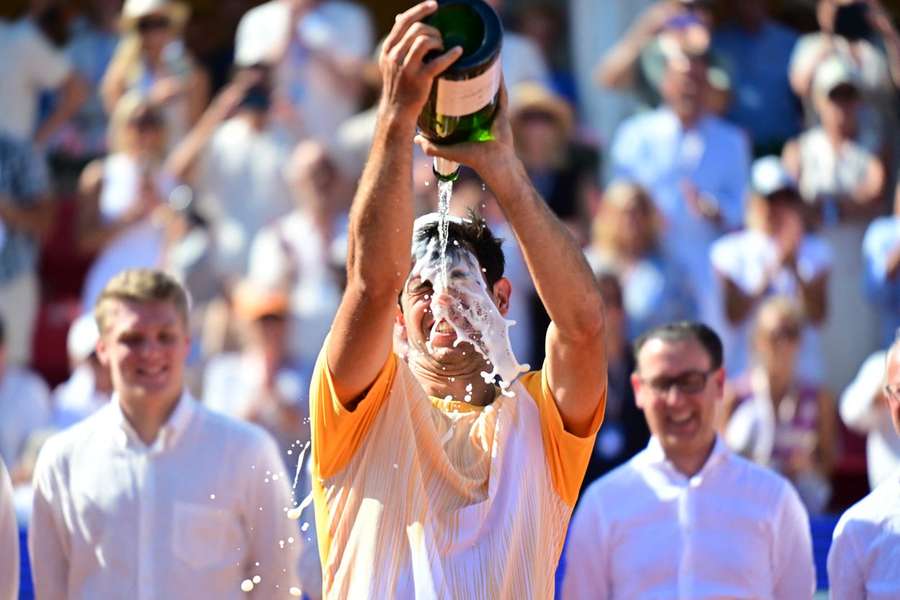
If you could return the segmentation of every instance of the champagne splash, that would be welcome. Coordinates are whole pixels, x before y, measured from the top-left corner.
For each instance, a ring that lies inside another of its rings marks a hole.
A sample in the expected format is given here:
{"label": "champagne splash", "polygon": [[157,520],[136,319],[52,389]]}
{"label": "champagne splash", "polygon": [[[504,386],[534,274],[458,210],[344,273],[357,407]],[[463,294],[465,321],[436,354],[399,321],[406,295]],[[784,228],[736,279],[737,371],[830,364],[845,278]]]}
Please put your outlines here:
{"label": "champagne splash", "polygon": [[448,220],[450,201],[452,197],[453,187],[453,181],[445,181],[441,180],[438,184],[439,196],[438,212],[439,216],[438,232],[439,238],[441,277],[442,285],[446,288],[448,284],[448,266],[446,256],[446,252],[449,236],[449,220]]}
{"label": "champagne splash", "polygon": [[438,220],[438,239],[414,240],[413,252],[416,260],[410,275],[432,283],[433,292],[430,303],[434,323],[427,346],[429,352],[435,352],[430,340],[437,334],[438,325],[443,321],[450,325],[456,334],[453,347],[467,342],[485,359],[488,369],[480,374],[489,385],[498,381],[504,394],[509,394],[508,387],[518,376],[530,367],[518,363],[512,351],[509,339],[509,329],[515,322],[504,318],[494,302],[476,257],[467,249],[455,242],[449,246],[440,231],[445,227],[449,230],[449,220],[456,218],[438,214],[419,218],[415,230]]}

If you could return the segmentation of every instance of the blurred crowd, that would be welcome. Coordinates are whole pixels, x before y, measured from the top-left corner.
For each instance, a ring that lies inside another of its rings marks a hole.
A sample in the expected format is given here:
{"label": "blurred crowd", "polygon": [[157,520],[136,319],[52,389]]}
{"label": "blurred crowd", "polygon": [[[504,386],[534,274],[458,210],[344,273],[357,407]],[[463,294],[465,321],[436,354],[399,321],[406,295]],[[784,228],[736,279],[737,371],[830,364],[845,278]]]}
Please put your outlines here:
{"label": "blurred crowd", "polygon": [[[642,331],[673,320],[698,319],[712,325],[724,340],[728,387],[718,427],[733,450],[788,477],[810,514],[840,511],[900,466],[900,442],[892,433],[881,386],[885,351],[900,323],[900,103],[900,39],[893,15],[877,0],[763,1],[672,0],[626,3],[646,7],[586,67],[576,54],[580,29],[566,24],[604,14],[582,2],[492,3],[507,21],[502,58],[517,149],[539,193],[582,245],[604,294],[608,321],[609,398],[585,486],[646,446],[649,434],[628,380],[635,367],[629,345]],[[94,303],[107,282],[123,269],[154,266],[174,274],[190,292],[192,337],[187,377],[193,393],[212,409],[261,425],[273,435],[291,472],[296,440],[308,440],[308,379],[340,299],[345,276],[347,214],[371,141],[380,82],[375,62],[379,34],[370,7],[346,0],[230,1],[213,17],[171,0],[20,0],[0,15],[0,403],[0,456],[10,469],[22,524],[28,521],[31,473],[42,441],[104,406],[111,392],[110,377],[95,355]],[[490,190],[465,169],[454,189],[452,211],[477,210],[506,241],[507,273],[514,286],[512,342],[520,362],[541,365],[547,318]],[[606,134],[585,109],[591,98],[628,95],[635,109]],[[429,158],[417,156],[414,183],[419,213],[434,211],[438,200]],[[207,19],[203,35],[187,36],[192,19]]]}

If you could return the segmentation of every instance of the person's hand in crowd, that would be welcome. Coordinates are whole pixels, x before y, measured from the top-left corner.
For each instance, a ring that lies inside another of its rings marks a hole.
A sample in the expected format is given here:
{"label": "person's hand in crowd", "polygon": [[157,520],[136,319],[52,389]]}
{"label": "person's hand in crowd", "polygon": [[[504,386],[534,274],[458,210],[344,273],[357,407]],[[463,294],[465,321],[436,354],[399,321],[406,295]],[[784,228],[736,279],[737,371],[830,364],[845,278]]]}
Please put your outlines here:
{"label": "person's hand in crowd", "polygon": [[722,221],[722,215],[715,200],[700,191],[694,183],[686,179],[681,182],[682,193],[689,209],[695,215],[711,222],[716,225],[720,225]]}
{"label": "person's hand in crowd", "polygon": [[477,172],[483,181],[489,182],[495,174],[508,173],[518,161],[509,118],[508,98],[504,83],[501,80],[498,105],[491,132],[493,139],[488,141],[459,143],[450,145],[437,145],[420,135],[416,136],[415,141],[427,156],[438,157],[469,166]]}
{"label": "person's hand in crowd", "polygon": [[894,280],[900,279],[900,243],[889,252],[886,264],[886,273],[888,278]]}
{"label": "person's hand in crowd", "polygon": [[173,75],[169,75],[159,79],[153,83],[148,96],[148,100],[154,105],[161,106],[181,96],[185,89],[184,82],[177,76]]}
{"label": "person's hand in crowd", "polygon": [[887,38],[894,37],[898,35],[890,15],[879,0],[863,0],[868,8],[866,15],[868,21],[873,30],[883,37]]}
{"label": "person's hand in crowd", "polygon": [[668,0],[664,0],[651,5],[640,15],[631,29],[630,35],[637,39],[641,40],[645,43],[651,40],[662,31],[671,20],[685,12],[685,10],[679,2]]}
{"label": "person's hand in crowd", "polygon": [[[422,23],[422,19],[435,12],[437,4],[434,0],[428,0],[417,5],[397,16],[394,26],[384,41],[379,61],[383,82],[382,109],[391,116],[413,126],[428,98],[434,79],[455,61],[464,52],[460,46],[444,50],[441,34],[437,29]],[[445,50],[442,54],[426,62],[425,58],[428,53]]]}

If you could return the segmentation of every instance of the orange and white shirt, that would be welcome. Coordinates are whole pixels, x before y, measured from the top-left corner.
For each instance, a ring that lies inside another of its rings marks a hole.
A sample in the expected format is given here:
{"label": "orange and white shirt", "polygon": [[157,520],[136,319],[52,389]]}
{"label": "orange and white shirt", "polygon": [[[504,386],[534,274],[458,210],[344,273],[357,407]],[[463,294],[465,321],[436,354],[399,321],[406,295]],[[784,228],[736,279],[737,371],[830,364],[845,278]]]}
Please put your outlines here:
{"label": "orange and white shirt", "polygon": [[312,378],[311,397],[313,487],[325,598],[463,598],[468,599],[551,598],[554,590],[554,575],[568,524],[603,415],[604,402],[600,402],[588,436],[580,438],[566,431],[542,371],[527,373],[511,386],[513,397],[499,396],[487,407],[428,397],[405,362],[392,354],[367,394],[352,412],[339,403],[323,349]]}

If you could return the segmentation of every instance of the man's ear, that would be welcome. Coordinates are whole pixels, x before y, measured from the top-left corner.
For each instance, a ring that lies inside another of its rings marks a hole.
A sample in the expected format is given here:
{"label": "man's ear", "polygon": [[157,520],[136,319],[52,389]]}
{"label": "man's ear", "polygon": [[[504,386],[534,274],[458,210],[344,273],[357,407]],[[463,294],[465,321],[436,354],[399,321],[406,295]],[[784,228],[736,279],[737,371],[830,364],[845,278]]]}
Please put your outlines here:
{"label": "man's ear", "polygon": [[101,335],[98,340],[95,349],[97,357],[99,361],[104,367],[109,368],[109,360],[108,347],[103,335]]}
{"label": "man's ear", "polygon": [[642,384],[640,378],[636,372],[631,374],[630,380],[632,388],[634,393],[635,403],[638,408],[643,411],[644,409],[642,400],[642,396],[640,393],[640,388]]}
{"label": "man's ear", "polygon": [[512,292],[512,287],[510,282],[506,277],[502,277],[494,284],[492,292],[493,294],[493,299],[500,313],[504,316],[508,313],[510,300]]}

